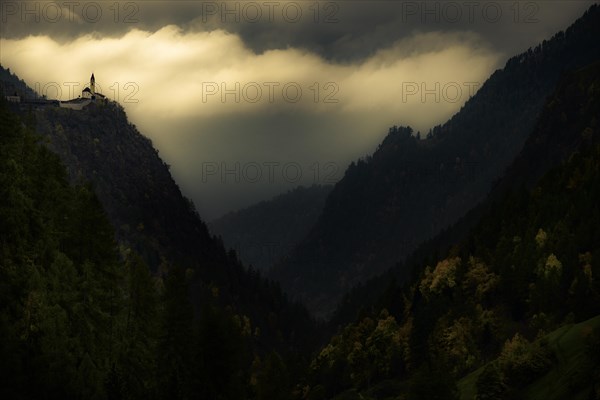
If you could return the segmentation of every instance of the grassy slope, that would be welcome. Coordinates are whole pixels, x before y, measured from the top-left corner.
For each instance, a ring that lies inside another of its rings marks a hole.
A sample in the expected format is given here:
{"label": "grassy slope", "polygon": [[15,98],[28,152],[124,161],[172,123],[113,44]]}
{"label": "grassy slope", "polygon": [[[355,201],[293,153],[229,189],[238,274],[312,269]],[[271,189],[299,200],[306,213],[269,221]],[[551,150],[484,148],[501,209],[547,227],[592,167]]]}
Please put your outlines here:
{"label": "grassy slope", "polygon": [[[557,364],[544,376],[535,381],[523,393],[523,400],[547,400],[558,399],[585,400],[589,391],[589,382],[581,382],[584,378],[581,374],[585,367],[585,347],[584,334],[591,329],[600,329],[600,316],[595,317],[581,323],[563,326],[546,336],[557,357]],[[461,394],[461,400],[474,400],[476,392],[475,384],[484,366],[460,380],[458,384]],[[574,388],[580,389],[577,395],[573,394]]]}

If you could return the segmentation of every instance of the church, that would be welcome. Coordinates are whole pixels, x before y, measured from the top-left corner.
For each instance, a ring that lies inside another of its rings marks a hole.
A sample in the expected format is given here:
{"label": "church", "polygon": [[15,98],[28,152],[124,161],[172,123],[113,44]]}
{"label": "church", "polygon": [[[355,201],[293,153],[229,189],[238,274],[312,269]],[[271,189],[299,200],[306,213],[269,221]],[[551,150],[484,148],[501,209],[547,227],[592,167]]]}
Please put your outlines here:
{"label": "church", "polygon": [[60,108],[67,108],[77,110],[81,110],[86,106],[93,102],[106,100],[106,96],[101,93],[95,91],[95,77],[93,73],[92,74],[90,80],[89,86],[83,89],[81,96],[76,99],[65,101],[60,101]]}
{"label": "church", "polygon": [[98,99],[103,101],[106,97],[102,94],[95,91],[95,78],[93,72],[90,79],[90,85],[83,90],[82,93],[81,97],[84,98],[88,98],[92,100]]}

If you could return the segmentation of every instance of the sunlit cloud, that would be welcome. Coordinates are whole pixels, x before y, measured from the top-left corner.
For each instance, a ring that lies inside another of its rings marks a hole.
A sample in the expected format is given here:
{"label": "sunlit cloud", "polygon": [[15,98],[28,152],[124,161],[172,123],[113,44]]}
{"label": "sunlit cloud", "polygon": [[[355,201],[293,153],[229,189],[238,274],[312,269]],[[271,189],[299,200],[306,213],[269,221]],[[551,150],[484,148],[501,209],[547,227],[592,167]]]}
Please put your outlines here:
{"label": "sunlit cloud", "polygon": [[[117,91],[130,82],[135,83],[140,89],[130,100],[138,100],[137,105],[128,107],[156,118],[173,117],[181,118],[250,112],[264,112],[274,108],[300,108],[304,111],[341,113],[377,109],[379,114],[411,114],[411,119],[403,122],[419,126],[426,126],[460,107],[472,92],[468,87],[479,87],[499,61],[499,55],[480,43],[476,34],[446,34],[439,32],[416,34],[376,53],[368,59],[350,64],[335,64],[307,51],[291,48],[284,50],[270,50],[258,55],[245,47],[239,36],[220,30],[208,32],[183,32],[177,26],[169,25],[155,32],[132,30],[120,38],[100,38],[87,35],[63,44],[44,36],[32,36],[18,40],[2,40],[2,62],[14,69],[30,83],[42,89],[51,81],[65,87],[60,97],[65,101],[70,94],[65,83],[75,80],[84,82],[90,71],[95,71],[98,84],[110,98],[127,96]],[[460,93],[448,90],[457,86],[464,90]],[[421,110],[422,117],[415,118],[416,109]],[[43,74],[38,65],[45,65]],[[420,90],[414,93],[415,83]]]}
{"label": "sunlit cloud", "polygon": [[[47,36],[30,36],[19,39],[1,39],[1,63],[15,72],[31,86],[51,97],[59,97],[63,100],[78,95],[93,71],[100,91],[123,104],[131,120],[150,137],[173,168],[176,178],[190,196],[202,203],[206,213],[210,215],[221,213],[249,202],[286,189],[290,182],[267,182],[243,189],[244,184],[219,185],[215,188],[200,179],[201,169],[197,160],[257,162],[288,159],[308,165],[316,160],[337,162],[341,176],[348,162],[357,156],[372,152],[391,124],[410,125],[422,131],[443,122],[458,110],[500,64],[503,55],[495,51],[476,33],[417,32],[376,52],[370,57],[350,62],[333,62],[305,49],[293,48],[267,50],[259,54],[247,47],[239,35],[219,29],[211,31],[185,31],[173,24],[154,31],[134,29],[120,36],[84,35],[70,41],[59,42]],[[231,196],[238,189],[255,196]],[[234,198],[224,202],[225,193]],[[71,94],[74,81],[79,84]]]}

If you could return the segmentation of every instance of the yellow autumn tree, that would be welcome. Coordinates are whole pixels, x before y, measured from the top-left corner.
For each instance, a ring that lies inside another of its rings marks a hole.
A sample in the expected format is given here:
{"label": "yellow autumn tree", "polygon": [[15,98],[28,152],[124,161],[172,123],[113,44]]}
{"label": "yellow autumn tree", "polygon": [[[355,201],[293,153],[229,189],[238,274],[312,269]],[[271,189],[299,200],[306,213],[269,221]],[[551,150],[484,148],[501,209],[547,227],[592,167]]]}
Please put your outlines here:
{"label": "yellow autumn tree", "polygon": [[456,257],[452,258],[448,258],[438,262],[433,272],[429,266],[425,270],[424,276],[420,283],[419,288],[423,295],[427,297],[431,294],[439,294],[446,288],[452,288],[456,286],[456,271],[461,261],[461,257]]}

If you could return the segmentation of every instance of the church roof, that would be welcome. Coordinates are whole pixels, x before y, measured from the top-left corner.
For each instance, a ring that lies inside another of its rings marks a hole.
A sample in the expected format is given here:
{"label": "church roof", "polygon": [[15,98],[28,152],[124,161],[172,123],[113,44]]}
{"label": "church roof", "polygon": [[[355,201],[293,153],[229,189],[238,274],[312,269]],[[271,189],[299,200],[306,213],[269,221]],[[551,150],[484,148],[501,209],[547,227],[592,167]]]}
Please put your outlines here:
{"label": "church roof", "polygon": [[[85,87],[87,88],[83,89],[82,93],[90,93],[91,95],[91,89],[89,87]],[[98,97],[105,98],[106,96],[98,92],[95,92],[94,95]]]}

